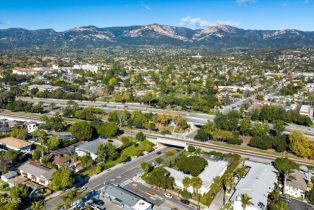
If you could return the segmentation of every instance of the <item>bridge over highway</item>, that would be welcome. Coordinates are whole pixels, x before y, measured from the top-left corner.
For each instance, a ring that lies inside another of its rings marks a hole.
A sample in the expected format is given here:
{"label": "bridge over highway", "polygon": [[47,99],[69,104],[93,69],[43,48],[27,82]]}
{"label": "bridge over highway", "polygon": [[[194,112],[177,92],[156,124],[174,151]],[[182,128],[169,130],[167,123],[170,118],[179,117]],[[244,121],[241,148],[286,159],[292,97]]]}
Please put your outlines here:
{"label": "bridge over highway", "polygon": [[[144,132],[148,140],[152,141],[153,143],[157,143],[170,146],[180,147],[184,148],[190,145],[198,148],[207,149],[214,151],[225,153],[232,153],[241,155],[246,156],[259,158],[267,160],[272,161],[278,158],[282,157],[282,155],[276,154],[272,154],[261,151],[251,150],[247,148],[240,148],[232,147],[232,145],[220,145],[214,144],[207,142],[196,141],[192,139],[186,138],[173,137],[169,135],[164,135],[153,133],[148,132]],[[314,166],[314,160],[305,159],[289,156],[289,160],[290,159],[301,165]],[[125,134],[128,135],[135,136],[138,131],[125,131]]]}

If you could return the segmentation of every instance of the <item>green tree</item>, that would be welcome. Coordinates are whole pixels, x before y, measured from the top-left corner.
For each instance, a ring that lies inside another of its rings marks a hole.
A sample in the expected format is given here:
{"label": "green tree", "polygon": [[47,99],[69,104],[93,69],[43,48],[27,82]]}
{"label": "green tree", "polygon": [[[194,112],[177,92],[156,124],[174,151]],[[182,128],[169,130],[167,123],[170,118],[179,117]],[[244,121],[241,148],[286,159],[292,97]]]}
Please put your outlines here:
{"label": "green tree", "polygon": [[74,137],[75,135],[75,138],[81,141],[87,141],[91,140],[91,139],[93,135],[93,128],[90,123],[82,121],[83,122],[77,122],[71,126],[69,130]]}
{"label": "green tree", "polygon": [[183,186],[186,191],[187,189],[190,185],[191,183],[191,179],[188,177],[184,177],[182,181]]}
{"label": "green tree", "polygon": [[136,140],[139,141],[144,141],[146,138],[145,134],[142,132],[138,132],[136,135]]}
{"label": "green tree", "polygon": [[101,125],[96,126],[97,133],[101,136],[103,136],[107,138],[111,138],[117,135],[119,130],[119,128],[117,124],[112,122],[107,122],[103,123],[99,124]]}
{"label": "green tree", "polygon": [[192,195],[189,191],[185,190],[181,190],[183,191],[180,191],[181,198],[182,197],[185,199],[189,199],[193,196]]}
{"label": "green tree", "polygon": [[10,136],[20,139],[25,140],[27,138],[28,134],[27,129],[23,127],[19,126],[14,126],[16,127],[13,127],[10,133]]}
{"label": "green tree", "polygon": [[277,135],[280,135],[284,130],[284,122],[281,120],[276,120],[273,122],[274,130],[275,130]]}
{"label": "green tree", "polygon": [[97,149],[98,161],[106,161],[113,160],[117,158],[117,154],[116,147],[115,147],[110,143],[104,143],[106,144],[99,145]]}
{"label": "green tree", "polygon": [[308,157],[311,155],[310,142],[309,138],[307,136],[306,137],[302,131],[294,130],[292,131],[291,131],[289,135],[290,145],[290,150],[298,156],[303,157]]}
{"label": "green tree", "polygon": [[274,166],[278,171],[282,177],[283,185],[282,192],[284,193],[285,186],[286,184],[286,180],[287,178],[293,171],[294,170],[299,168],[299,165],[292,161],[287,158],[277,158],[274,162]]}
{"label": "green tree", "polygon": [[191,180],[190,186],[193,188],[193,192],[197,194],[198,196],[198,207],[199,205],[198,209],[200,209],[199,202],[200,204],[200,196],[199,189],[200,189],[202,185],[202,181],[197,175],[196,177],[192,177]]}
{"label": "green tree", "polygon": [[187,148],[187,151],[190,152],[195,152],[196,148],[193,146],[189,145]]}
{"label": "green tree", "polygon": [[54,150],[58,149],[61,144],[62,143],[60,139],[56,137],[52,137],[54,138],[50,138],[47,142],[47,146],[49,150]]}
{"label": "green tree", "polygon": [[114,77],[110,79],[108,83],[108,84],[110,87],[114,87],[117,83],[117,78]]}
{"label": "green tree", "polygon": [[145,174],[146,172],[146,174],[150,172],[152,172],[150,171],[154,168],[151,166],[152,165],[146,162],[142,162],[144,163],[141,163],[141,167],[143,170]]}
{"label": "green tree", "polygon": [[52,177],[50,185],[49,185],[51,189],[57,191],[57,190],[61,190],[67,187],[71,187],[74,183],[74,178],[71,170],[64,167],[62,167],[56,171],[52,174]]}
{"label": "green tree", "polygon": [[250,118],[243,118],[245,119],[241,120],[239,130],[240,131],[242,135],[248,135],[250,133],[251,127],[251,122]]}
{"label": "green tree", "polygon": [[60,132],[65,130],[66,128],[66,124],[63,119],[61,115],[58,113],[57,113],[52,117],[48,117],[46,116],[42,117],[42,119],[45,123],[41,125],[42,128],[46,130],[54,130]]}
{"label": "green tree", "polygon": [[147,176],[143,179],[149,184],[154,185],[160,188],[169,189],[173,189],[174,183],[174,178],[170,176],[170,174],[167,170],[162,167],[156,167],[151,173],[147,174]]}
{"label": "green tree", "polygon": [[130,114],[125,110],[116,110],[118,111],[114,111],[110,113],[109,112],[109,116],[108,120],[112,122],[116,122],[119,126],[120,127],[124,126],[126,125],[128,120],[130,116]]}
{"label": "green tree", "polygon": [[252,136],[266,136],[269,132],[269,128],[268,123],[265,123],[255,122],[252,126],[251,132]]}
{"label": "green tree", "polygon": [[313,205],[314,205],[314,188],[313,188],[308,192],[307,197],[308,201]]}

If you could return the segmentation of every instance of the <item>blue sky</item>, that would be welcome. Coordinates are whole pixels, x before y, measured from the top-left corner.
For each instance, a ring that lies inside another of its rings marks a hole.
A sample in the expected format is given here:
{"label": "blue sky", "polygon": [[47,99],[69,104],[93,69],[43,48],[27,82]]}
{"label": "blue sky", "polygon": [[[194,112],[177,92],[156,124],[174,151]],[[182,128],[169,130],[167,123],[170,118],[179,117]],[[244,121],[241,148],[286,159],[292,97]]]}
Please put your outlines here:
{"label": "blue sky", "polygon": [[314,31],[314,0],[0,0],[0,28],[20,27],[29,29],[52,28],[57,31],[61,31],[80,26],[93,25],[100,27],[114,26],[141,25],[155,23],[179,26],[184,26],[192,28],[200,28],[221,23],[232,25],[242,28],[249,29],[281,29],[292,28],[301,30]]}

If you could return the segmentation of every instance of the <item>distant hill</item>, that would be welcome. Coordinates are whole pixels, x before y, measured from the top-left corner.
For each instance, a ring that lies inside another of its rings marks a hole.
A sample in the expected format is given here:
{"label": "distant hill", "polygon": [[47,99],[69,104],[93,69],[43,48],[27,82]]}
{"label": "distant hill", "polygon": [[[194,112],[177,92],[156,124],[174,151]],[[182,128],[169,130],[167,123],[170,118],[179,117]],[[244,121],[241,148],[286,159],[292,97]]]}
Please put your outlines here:
{"label": "distant hill", "polygon": [[46,47],[50,48],[67,47],[75,49],[80,48],[91,47],[98,48],[110,46],[126,46],[130,47],[151,46],[168,46],[184,48],[198,47],[202,47],[215,50],[218,49],[234,49],[279,48],[314,48],[314,32],[307,32],[290,29],[282,30],[246,30],[226,25],[211,26],[203,29],[192,29],[165,25],[151,24],[152,25],[137,26],[115,27],[100,28],[93,26],[87,26],[75,28],[62,32],[57,32],[51,29],[30,30],[19,28],[0,29],[0,50],[35,47]]}

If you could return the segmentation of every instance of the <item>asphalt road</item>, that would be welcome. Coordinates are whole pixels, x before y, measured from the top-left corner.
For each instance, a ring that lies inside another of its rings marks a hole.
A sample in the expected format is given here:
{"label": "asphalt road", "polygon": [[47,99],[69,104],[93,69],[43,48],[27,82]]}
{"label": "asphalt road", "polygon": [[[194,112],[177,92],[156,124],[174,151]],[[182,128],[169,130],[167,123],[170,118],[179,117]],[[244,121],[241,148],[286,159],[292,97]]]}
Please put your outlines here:
{"label": "asphalt road", "polygon": [[[143,156],[142,156],[131,161],[117,166],[111,169],[105,171],[91,178],[85,186],[87,187],[87,192],[89,191],[98,190],[104,186],[104,183],[108,184],[109,183],[122,184],[128,182],[128,180],[137,174],[141,172],[141,166],[140,166],[142,162],[147,162],[151,161],[160,156],[164,154],[157,155],[157,151],[166,151],[172,149],[167,147],[163,147]],[[61,196],[65,194],[63,194],[46,202],[46,208],[47,210],[54,209],[56,208],[58,204],[62,203],[62,202]]]}
{"label": "asphalt road", "polygon": [[177,195],[173,195],[173,198],[169,199],[170,198],[165,198],[164,193],[165,195],[165,191],[152,188],[146,186],[140,183],[136,182],[137,183],[130,183],[123,187],[130,191],[143,197],[148,201],[151,203],[155,204],[155,206],[160,206],[160,208],[164,207],[168,207],[169,209],[174,208],[176,208],[182,210],[194,210],[197,208],[190,205],[187,205],[180,202],[176,196]]}
{"label": "asphalt road", "polygon": [[[102,109],[107,112],[111,112],[117,110],[126,110],[131,112],[136,111],[148,112],[149,113],[164,114],[164,113],[183,116],[189,122],[193,122],[193,123],[202,125],[207,123],[209,121],[207,120],[212,120],[214,119],[214,115],[210,115],[202,113],[193,113],[181,111],[176,111],[168,110],[153,108],[144,104],[128,103],[122,104],[124,103],[116,103],[100,102],[84,101],[74,100],[78,105],[84,107],[84,106],[88,106],[97,107]],[[60,99],[42,98],[19,97],[16,99],[20,100],[35,103],[42,102],[45,104],[55,103],[58,106],[66,106],[69,100]]]}

